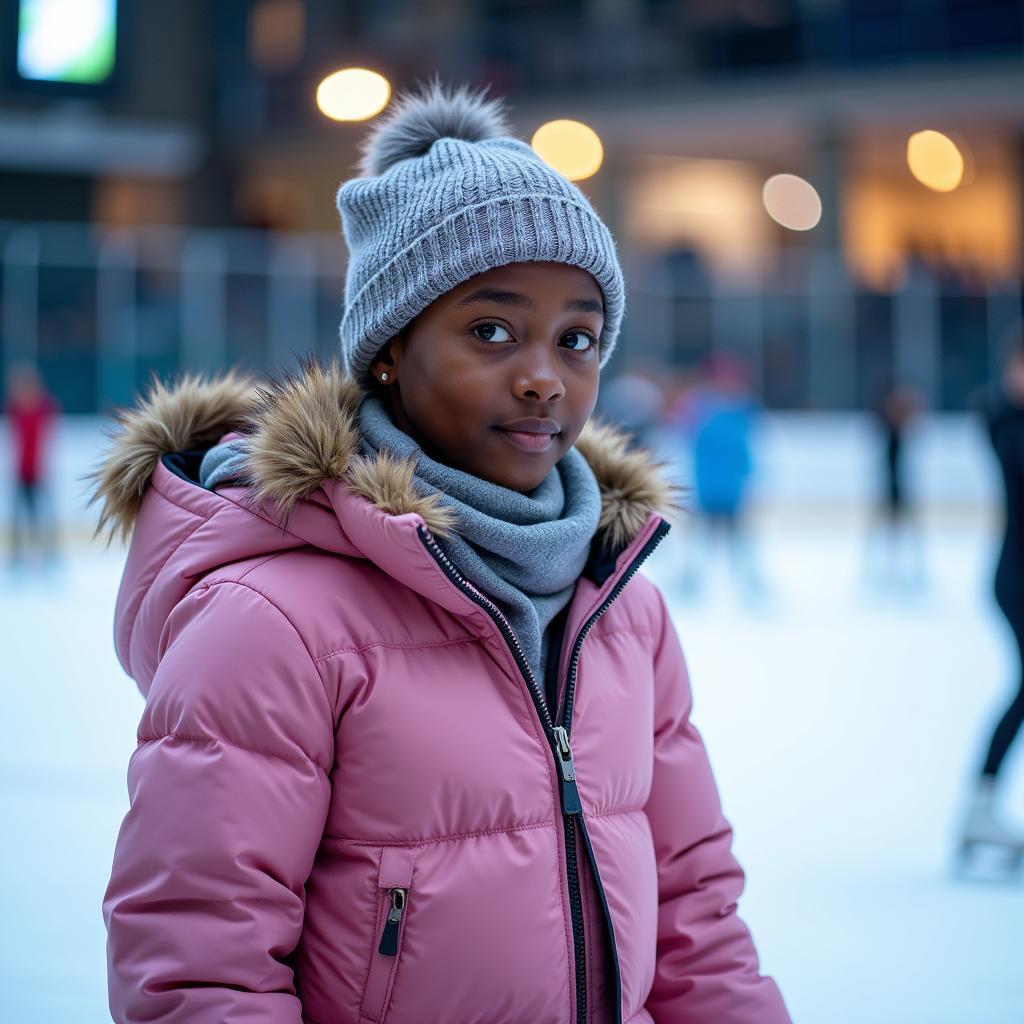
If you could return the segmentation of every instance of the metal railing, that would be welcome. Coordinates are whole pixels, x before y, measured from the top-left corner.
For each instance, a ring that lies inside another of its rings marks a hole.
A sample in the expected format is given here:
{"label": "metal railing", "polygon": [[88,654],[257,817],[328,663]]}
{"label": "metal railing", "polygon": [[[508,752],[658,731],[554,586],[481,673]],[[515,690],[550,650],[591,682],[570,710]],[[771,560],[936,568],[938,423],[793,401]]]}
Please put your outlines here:
{"label": "metal railing", "polygon": [[[234,365],[261,374],[282,370],[307,353],[327,358],[335,353],[342,306],[345,250],[341,237],[325,234],[271,234],[251,231],[166,228],[108,231],[86,225],[0,224],[0,364],[35,362],[66,411],[90,413],[127,403],[153,372],[166,377],[182,371],[215,372]],[[707,273],[681,274],[663,254],[622,250],[629,295],[621,346],[610,370],[642,365],[673,373],[691,371],[714,349],[729,349],[748,360],[759,392],[770,409],[855,409],[873,406],[884,387],[896,380],[915,385],[932,409],[957,410],[996,372],[1002,349],[1021,327],[1020,285],[962,285],[919,268],[895,291],[874,291],[854,282],[834,253],[794,262],[777,261],[743,284]]]}
{"label": "metal railing", "polygon": [[327,235],[276,235],[252,231],[157,228],[109,231],[85,225],[21,224],[0,227],[0,347],[4,366],[23,360],[37,364],[67,412],[91,412],[124,403],[154,372],[163,375],[184,371],[215,372],[233,364],[260,373],[282,368],[305,353],[333,353],[342,309],[344,250],[340,238]]}

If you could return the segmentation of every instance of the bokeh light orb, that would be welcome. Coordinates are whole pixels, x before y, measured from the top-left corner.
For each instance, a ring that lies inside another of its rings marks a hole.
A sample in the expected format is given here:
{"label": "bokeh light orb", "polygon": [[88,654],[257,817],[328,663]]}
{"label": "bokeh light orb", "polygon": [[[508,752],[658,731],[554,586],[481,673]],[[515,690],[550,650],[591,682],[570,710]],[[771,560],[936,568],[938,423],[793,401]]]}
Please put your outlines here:
{"label": "bokeh light orb", "polygon": [[582,122],[566,119],[560,119],[545,123],[536,130],[531,141],[532,148],[543,160],[569,180],[576,181],[585,179],[596,173],[603,161],[604,151],[600,139],[594,130]]}
{"label": "bokeh light orb", "polygon": [[337,121],[363,121],[373,117],[383,110],[391,97],[391,86],[387,79],[375,71],[363,68],[346,68],[330,74],[320,82],[316,92],[316,103],[321,112],[327,117]]}
{"label": "bokeh light orb", "polygon": [[784,227],[796,231],[806,231],[812,229],[819,223],[822,213],[822,205],[818,193],[808,181],[796,175],[784,173],[772,176],[764,184],[762,195],[765,208],[771,218]]}
{"label": "bokeh light orb", "polygon": [[907,144],[907,161],[910,171],[918,181],[934,191],[943,192],[953,191],[963,180],[965,165],[963,156],[952,139],[940,132],[933,130],[922,130],[911,135]]}

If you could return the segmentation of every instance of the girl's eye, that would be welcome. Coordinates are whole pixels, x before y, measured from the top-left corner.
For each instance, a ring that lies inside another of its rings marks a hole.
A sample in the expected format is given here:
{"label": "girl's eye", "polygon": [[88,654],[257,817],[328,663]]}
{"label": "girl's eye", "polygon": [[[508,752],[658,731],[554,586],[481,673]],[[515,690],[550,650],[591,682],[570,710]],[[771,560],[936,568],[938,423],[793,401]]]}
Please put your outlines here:
{"label": "girl's eye", "polygon": [[568,346],[572,351],[581,352],[587,351],[596,344],[595,339],[589,333],[582,331],[573,331],[563,336],[563,338],[576,339],[576,344],[569,344]]}
{"label": "girl's eye", "polygon": [[[476,326],[473,330],[474,334],[483,341],[492,342],[504,342],[512,340],[511,336],[505,327],[496,323],[487,323]],[[504,332],[503,336],[498,332]]]}

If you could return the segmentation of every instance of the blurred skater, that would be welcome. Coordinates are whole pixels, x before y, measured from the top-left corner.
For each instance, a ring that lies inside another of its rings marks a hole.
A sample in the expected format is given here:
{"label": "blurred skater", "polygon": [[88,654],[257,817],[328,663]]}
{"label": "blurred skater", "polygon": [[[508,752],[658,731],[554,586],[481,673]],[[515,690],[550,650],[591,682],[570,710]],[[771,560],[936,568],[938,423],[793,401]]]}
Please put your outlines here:
{"label": "blurred skater", "polygon": [[[745,522],[746,503],[752,471],[751,441],[756,412],[747,365],[737,356],[728,352],[716,352],[705,361],[701,382],[686,393],[674,416],[689,438],[692,449],[694,489],[698,514],[708,541],[719,539],[729,548],[735,576],[747,596],[757,595],[763,590],[755,566]],[[684,588],[695,590],[700,584],[696,564],[691,560],[683,579]],[[695,556],[699,547],[709,548],[705,545],[693,545]]]}
{"label": "blurred skater", "polygon": [[1024,834],[1012,830],[1001,821],[996,806],[996,788],[1008,752],[1024,721],[1024,347],[1019,342],[1006,358],[1001,382],[987,401],[986,416],[989,436],[1001,469],[1005,491],[1005,517],[1003,542],[995,576],[995,598],[1012,631],[1020,660],[1017,692],[998,722],[990,740],[964,827],[961,850],[965,857],[975,845],[1009,847],[1016,865],[1024,855]]}
{"label": "blurred skater", "polygon": [[47,391],[35,367],[29,364],[18,364],[10,369],[4,410],[9,422],[14,451],[13,501],[11,514],[10,553],[12,563],[19,564],[29,544],[39,554],[50,557],[56,554],[56,540],[53,519],[47,505],[45,458],[48,439],[58,408],[56,401]]}
{"label": "blurred skater", "polygon": [[[887,388],[875,410],[882,451],[881,481],[876,528],[869,543],[867,563],[868,574],[884,586],[918,587],[924,583],[924,559],[921,535],[907,479],[907,458],[908,438],[921,406],[919,395],[909,387],[897,384]],[[877,572],[873,571],[875,548],[880,552],[880,563]]]}
{"label": "blurred skater", "polygon": [[632,437],[636,444],[653,451],[658,447],[658,427],[664,411],[665,399],[662,391],[652,374],[637,372],[628,372],[613,378],[607,385],[602,387],[599,397],[598,412],[602,418],[622,428]]}

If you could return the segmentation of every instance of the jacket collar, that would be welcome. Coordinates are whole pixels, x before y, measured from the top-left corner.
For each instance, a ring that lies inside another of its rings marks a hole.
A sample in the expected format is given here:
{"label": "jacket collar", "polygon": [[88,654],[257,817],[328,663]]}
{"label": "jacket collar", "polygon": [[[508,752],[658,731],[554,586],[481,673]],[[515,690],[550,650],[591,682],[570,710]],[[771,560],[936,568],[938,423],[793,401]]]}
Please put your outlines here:
{"label": "jacket collar", "polygon": [[[158,462],[167,454],[209,447],[227,432],[241,431],[247,438],[250,493],[257,502],[275,505],[283,519],[327,481],[337,481],[392,517],[417,512],[432,533],[442,537],[456,530],[454,518],[435,495],[422,496],[413,485],[414,463],[381,453],[370,459],[361,456],[357,410],[365,392],[336,365],[308,364],[299,372],[258,388],[234,372],[212,380],[190,375],[169,387],[157,381],[135,407],[120,414],[113,446],[92,476],[95,486],[93,499],[101,504],[99,528],[127,537],[132,533],[146,487]],[[613,557],[639,535],[652,513],[670,514],[677,508],[675,490],[664,472],[665,466],[643,449],[630,449],[628,436],[611,426],[590,421],[575,444],[595,473],[601,492],[601,513],[594,550]]]}

